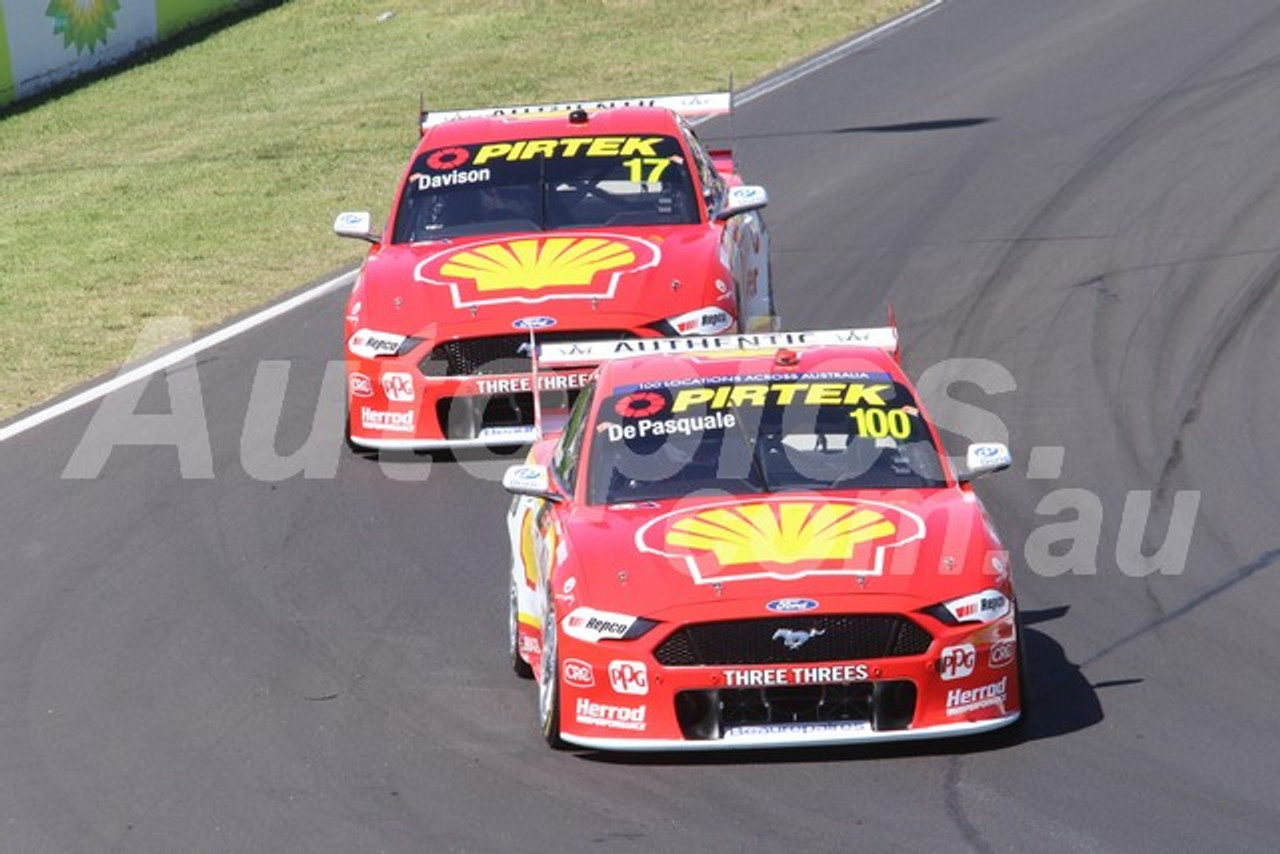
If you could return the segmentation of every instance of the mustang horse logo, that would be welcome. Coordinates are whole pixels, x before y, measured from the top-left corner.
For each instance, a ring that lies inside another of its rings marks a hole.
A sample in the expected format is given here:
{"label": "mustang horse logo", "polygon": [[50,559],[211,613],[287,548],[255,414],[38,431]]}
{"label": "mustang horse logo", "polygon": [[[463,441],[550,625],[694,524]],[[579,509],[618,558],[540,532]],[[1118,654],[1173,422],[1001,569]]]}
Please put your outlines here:
{"label": "mustang horse logo", "polygon": [[825,634],[825,629],[817,628],[807,631],[781,628],[775,631],[772,640],[781,639],[788,650],[797,650],[814,637]]}

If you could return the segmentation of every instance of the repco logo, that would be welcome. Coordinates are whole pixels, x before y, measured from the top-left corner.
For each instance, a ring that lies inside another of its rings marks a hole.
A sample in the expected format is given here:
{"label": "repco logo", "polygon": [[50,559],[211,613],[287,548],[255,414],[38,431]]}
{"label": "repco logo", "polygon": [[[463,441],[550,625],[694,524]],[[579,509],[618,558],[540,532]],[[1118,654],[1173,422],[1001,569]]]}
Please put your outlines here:
{"label": "repco logo", "polygon": [[615,660],[610,663],[608,670],[611,685],[614,691],[621,694],[646,695],[648,691],[647,669],[644,662],[637,661]]}
{"label": "repco logo", "polygon": [[976,649],[968,643],[943,649],[938,664],[939,673],[944,681],[951,681],[969,676],[973,673],[976,663]]}
{"label": "repco logo", "polygon": [[585,662],[575,659],[565,659],[563,666],[563,674],[566,684],[578,688],[589,688],[595,685],[592,667]]}

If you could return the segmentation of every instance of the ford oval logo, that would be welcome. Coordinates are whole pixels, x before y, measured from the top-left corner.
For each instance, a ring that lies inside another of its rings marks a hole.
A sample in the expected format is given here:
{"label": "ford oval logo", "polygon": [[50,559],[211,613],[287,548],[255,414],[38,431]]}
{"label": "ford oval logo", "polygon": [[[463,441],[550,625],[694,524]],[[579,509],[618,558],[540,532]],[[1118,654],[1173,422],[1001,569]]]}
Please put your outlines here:
{"label": "ford oval logo", "polygon": [[819,607],[819,603],[815,600],[804,598],[796,598],[792,597],[770,601],[766,606],[769,611],[779,613],[788,613],[803,612],[813,610]]}
{"label": "ford oval logo", "polygon": [[556,325],[557,322],[555,318],[547,316],[533,316],[516,319],[512,324],[515,329],[526,330],[535,330],[548,328]]}

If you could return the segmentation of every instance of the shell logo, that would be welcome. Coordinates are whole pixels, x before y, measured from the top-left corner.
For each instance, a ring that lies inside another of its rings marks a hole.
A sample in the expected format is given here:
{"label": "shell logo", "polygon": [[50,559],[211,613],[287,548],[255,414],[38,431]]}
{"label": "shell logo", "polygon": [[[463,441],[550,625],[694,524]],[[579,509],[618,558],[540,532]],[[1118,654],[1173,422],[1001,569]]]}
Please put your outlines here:
{"label": "shell logo", "polygon": [[523,517],[520,530],[520,560],[523,565],[525,582],[531,589],[536,587],[538,572],[537,556],[535,551],[534,526],[534,515],[533,511],[526,511]]}
{"label": "shell logo", "polygon": [[661,256],[657,246],[647,241],[623,235],[603,234],[579,234],[499,240],[467,245],[443,252],[423,261],[415,271],[418,281],[450,287],[455,307],[514,302],[536,303],[554,299],[608,299],[613,297],[620,277],[656,266]]}
{"label": "shell logo", "polygon": [[636,533],[637,548],[684,563],[696,585],[768,578],[788,580],[817,575],[882,575],[886,551],[923,538],[926,530],[922,519],[913,513],[885,503],[852,499],[823,500],[770,499],[743,503],[727,502],[679,510],[650,521]]}

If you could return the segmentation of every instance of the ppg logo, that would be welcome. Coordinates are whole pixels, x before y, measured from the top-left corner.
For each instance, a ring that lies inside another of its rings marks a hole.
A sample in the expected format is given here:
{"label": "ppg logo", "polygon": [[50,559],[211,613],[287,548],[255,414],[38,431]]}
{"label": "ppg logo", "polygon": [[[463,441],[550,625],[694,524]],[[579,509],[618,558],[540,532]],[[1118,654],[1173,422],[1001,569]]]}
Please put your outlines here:
{"label": "ppg logo", "polygon": [[384,393],[389,401],[398,402],[411,402],[415,400],[415,392],[412,377],[409,373],[397,372],[387,372],[382,375],[381,380]]}
{"label": "ppg logo", "polygon": [[951,681],[969,676],[973,673],[976,663],[976,649],[968,643],[955,646],[947,647],[942,650],[938,665],[939,672],[943,681]]}
{"label": "ppg logo", "polygon": [[621,694],[646,695],[648,691],[647,669],[644,662],[636,661],[615,660],[610,663],[608,670],[611,685],[614,691]]}

